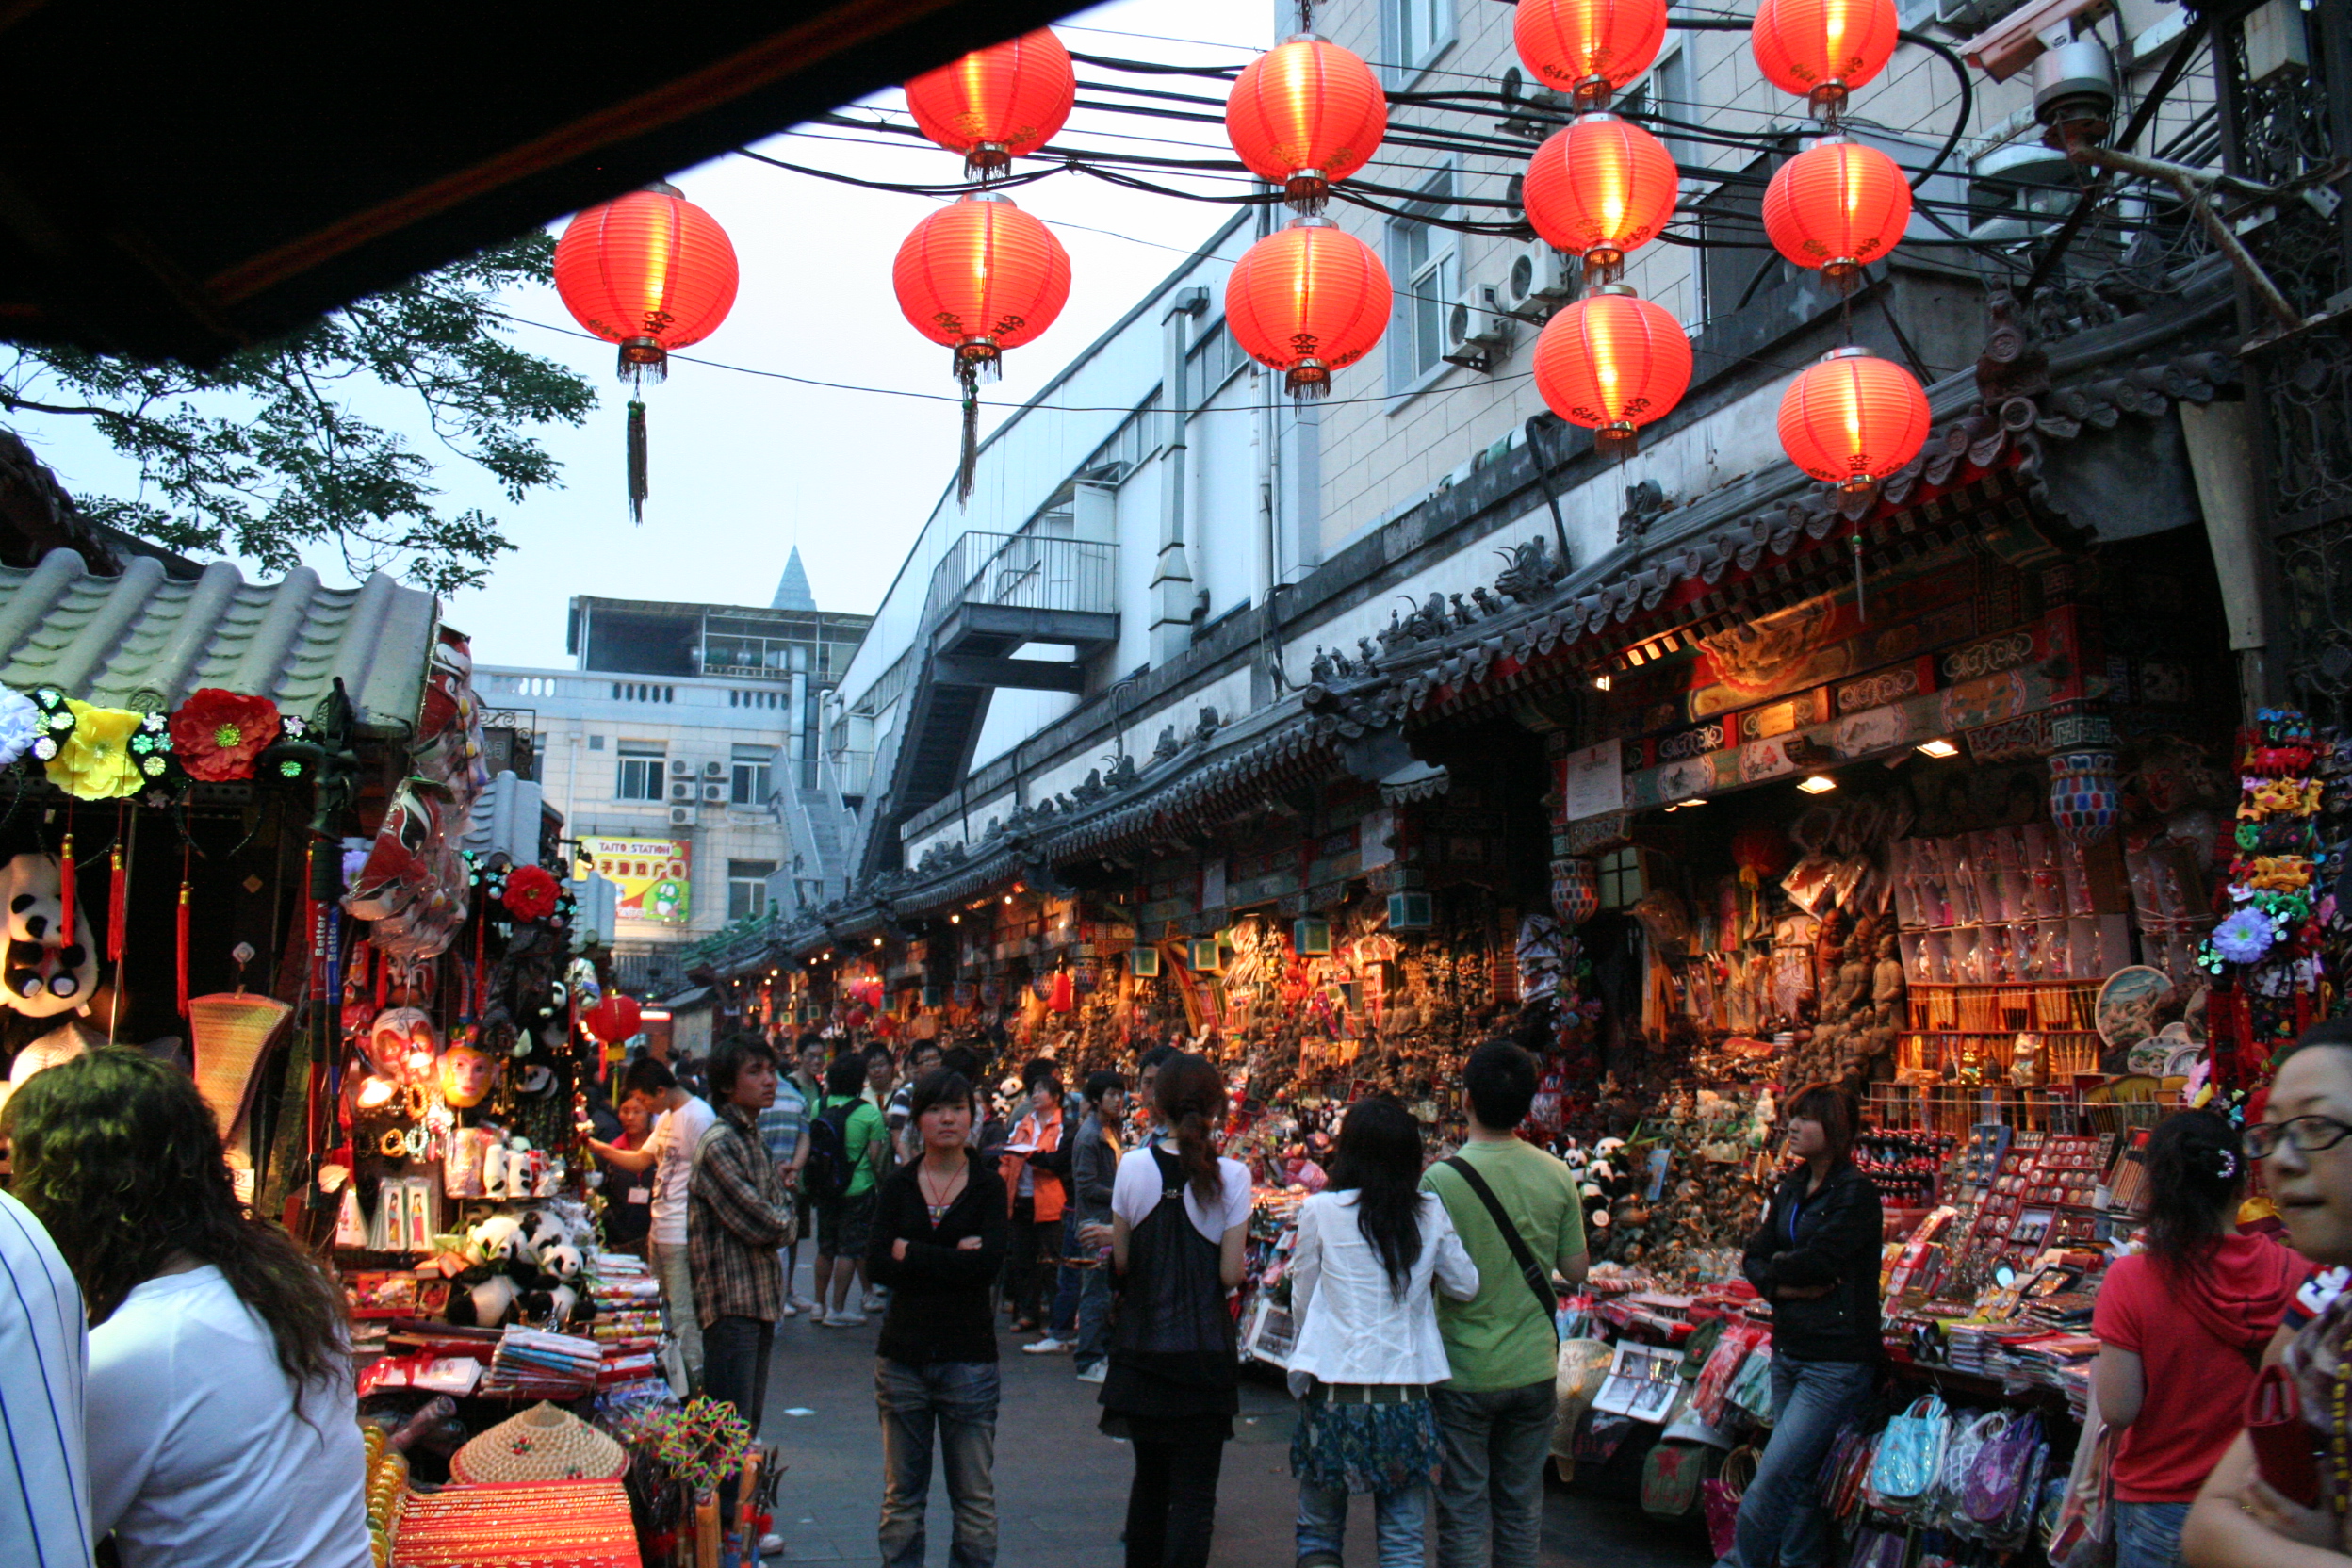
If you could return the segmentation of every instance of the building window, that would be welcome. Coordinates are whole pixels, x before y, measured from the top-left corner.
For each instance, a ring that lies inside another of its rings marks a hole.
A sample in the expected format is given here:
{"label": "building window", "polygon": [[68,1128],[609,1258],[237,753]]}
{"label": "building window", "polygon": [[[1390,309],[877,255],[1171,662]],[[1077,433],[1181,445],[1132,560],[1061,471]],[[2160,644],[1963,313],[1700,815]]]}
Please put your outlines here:
{"label": "building window", "polygon": [[756,745],[736,744],[732,748],[732,771],[731,804],[738,806],[760,806],[766,803],[772,792],[771,777],[773,748]]}
{"label": "building window", "polygon": [[1393,81],[1405,82],[1428,67],[1454,40],[1455,30],[1452,0],[1385,0],[1387,47],[1392,51],[1389,74]]}
{"label": "building window", "polygon": [[775,862],[728,859],[728,920],[733,921],[764,913],[767,902],[767,879],[776,870]]}
{"label": "building window", "polygon": [[1628,847],[1606,852],[1598,858],[1597,873],[1599,902],[1604,908],[1626,908],[1639,902],[1646,891],[1641,849]]}
{"label": "building window", "polygon": [[1412,219],[1393,220],[1388,227],[1393,275],[1405,281],[1396,304],[1397,314],[1391,338],[1391,391],[1396,393],[1408,391],[1444,368],[1446,315],[1459,289],[1457,237],[1453,232],[1425,220],[1445,217],[1450,204],[1451,172],[1442,172],[1421,188],[1422,199],[1413,204]]}
{"label": "building window", "polygon": [[665,746],[625,742],[619,747],[616,795],[621,800],[658,801],[662,800]]}

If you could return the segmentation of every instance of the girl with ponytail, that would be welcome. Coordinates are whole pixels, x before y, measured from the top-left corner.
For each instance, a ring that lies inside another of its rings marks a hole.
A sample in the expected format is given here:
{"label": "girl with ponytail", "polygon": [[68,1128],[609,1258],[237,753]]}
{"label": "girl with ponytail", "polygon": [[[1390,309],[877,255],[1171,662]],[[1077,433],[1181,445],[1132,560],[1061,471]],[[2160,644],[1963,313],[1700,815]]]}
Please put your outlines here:
{"label": "girl with ponytail", "polygon": [[[1203,1568],[1208,1560],[1221,1454],[1237,1410],[1238,1357],[1234,1323],[1225,1298],[1240,1283],[1251,1197],[1249,1172],[1238,1161],[1217,1157],[1213,1141],[1227,1106],[1224,1086],[1214,1064],[1199,1054],[1179,1054],[1162,1063],[1152,1091],[1168,1136],[1123,1155],[1116,1171],[1109,1236],[1120,1301],[1102,1395],[1103,1432],[1131,1442],[1136,1465],[1127,1510],[1124,1561],[1128,1568]],[[1099,1226],[1082,1229],[1081,1245],[1100,1246]]]}
{"label": "girl with ponytail", "polygon": [[2237,1209],[2246,1188],[2246,1162],[2236,1129],[2220,1114],[2192,1109],[2159,1124],[2146,1151],[2149,1212],[2141,1236],[2146,1250],[2113,1264],[2096,1301],[2094,1327],[2102,1346],[2092,1375],[2099,1413],[2120,1434],[2113,1459],[2117,1568],[2167,1568],[2179,1560],[2181,1527],[2200,1487],[2235,1437],[2257,1368],[2309,1267],[2295,1253],[2267,1237],[2236,1233]]}

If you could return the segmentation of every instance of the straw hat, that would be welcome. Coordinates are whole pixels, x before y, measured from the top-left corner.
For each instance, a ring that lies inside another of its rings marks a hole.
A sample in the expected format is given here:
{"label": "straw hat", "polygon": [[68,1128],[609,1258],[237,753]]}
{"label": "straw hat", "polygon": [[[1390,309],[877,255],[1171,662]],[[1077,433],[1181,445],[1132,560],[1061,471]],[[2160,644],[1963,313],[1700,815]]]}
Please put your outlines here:
{"label": "straw hat", "polygon": [[616,1441],[552,1403],[542,1401],[470,1439],[453,1457],[450,1467],[453,1479],[469,1483],[500,1483],[566,1479],[613,1479],[622,1476],[628,1465],[628,1454]]}

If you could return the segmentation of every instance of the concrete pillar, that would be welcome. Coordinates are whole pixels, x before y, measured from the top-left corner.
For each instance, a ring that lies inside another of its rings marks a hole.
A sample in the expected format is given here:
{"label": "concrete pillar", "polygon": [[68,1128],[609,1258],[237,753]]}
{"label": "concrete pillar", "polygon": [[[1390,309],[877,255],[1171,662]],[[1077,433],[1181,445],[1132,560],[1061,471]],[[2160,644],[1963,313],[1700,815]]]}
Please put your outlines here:
{"label": "concrete pillar", "polygon": [[1154,666],[1170,662],[1189,646],[1197,595],[1185,541],[1188,403],[1185,384],[1185,356],[1189,344],[1187,321],[1206,310],[1207,289],[1195,286],[1177,290],[1164,320],[1162,406],[1168,433],[1161,449],[1161,522],[1159,549],[1150,588],[1152,661]]}

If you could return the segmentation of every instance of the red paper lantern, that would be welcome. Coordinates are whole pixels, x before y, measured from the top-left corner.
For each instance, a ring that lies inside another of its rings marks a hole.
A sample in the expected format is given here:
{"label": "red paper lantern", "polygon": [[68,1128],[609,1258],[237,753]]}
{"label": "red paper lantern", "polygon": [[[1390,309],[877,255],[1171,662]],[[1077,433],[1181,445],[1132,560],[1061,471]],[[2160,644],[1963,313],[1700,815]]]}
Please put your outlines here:
{"label": "red paper lantern", "polygon": [[1584,114],[1543,142],[1532,155],[1523,186],[1524,209],[1530,225],[1555,248],[1582,257],[1589,271],[1610,272],[1621,266],[1625,253],[1655,237],[1672,216],[1678,191],[1679,170],[1661,143],[1647,131],[1608,113]]}
{"label": "red paper lantern", "polygon": [[923,133],[939,146],[965,156],[967,173],[983,178],[1008,166],[1012,158],[1037,151],[1062,128],[1074,104],[1075,72],[1069,53],[1051,29],[1041,29],[972,53],[906,83],[904,90],[909,110]]}
{"label": "red paper lantern", "polygon": [[1752,29],[1752,48],[1760,71],[1772,84],[1833,113],[1842,106],[1850,91],[1877,76],[1892,57],[1900,26],[1894,0],[1759,0]]}
{"label": "red paper lantern", "polygon": [[1290,38],[1246,66],[1230,91],[1225,114],[1229,137],[1242,162],[1262,178],[1283,187],[1287,203],[1303,213],[1321,210],[1331,184],[1359,170],[1380,145],[1386,127],[1386,99],[1371,68],[1354,53],[1310,33]]}
{"label": "red paper lantern", "polygon": [[714,220],[667,184],[659,184],[582,211],[571,220],[558,242],[553,262],[554,283],[567,308],[583,328],[619,346],[620,373],[627,379],[665,374],[667,352],[703,340],[726,319],[737,292],[739,272],[730,240]]}
{"label": "red paper lantern", "polygon": [[1930,410],[1920,384],[1905,370],[1855,346],[1835,350],[1800,374],[1784,394],[1777,419],[1781,442],[1788,458],[1808,475],[1849,490],[1867,488],[1891,475],[1918,454],[1930,430]]}
{"label": "red paper lantern", "polygon": [[635,1036],[640,1030],[641,1011],[638,1002],[629,996],[615,991],[609,992],[582,1017],[582,1023],[594,1037],[605,1044],[619,1044]]}
{"label": "red paper lantern", "polygon": [[1608,458],[1625,457],[1637,449],[1636,430],[1673,410],[1689,386],[1693,358],[1687,335],[1670,313],[1622,286],[1602,286],[1554,316],[1538,337],[1532,368],[1537,387],[1547,406],[1563,420],[1596,432],[1595,449]]}
{"label": "red paper lantern", "polygon": [[[736,295],[739,274],[731,241],[715,220],[664,182],[577,213],[557,243],[553,263],[554,283],[568,310],[586,330],[617,345],[621,377],[638,386],[645,376],[665,378],[669,351],[703,340],[725,320]],[[633,397],[627,407],[627,473],[631,514],[639,522],[649,489],[649,463],[645,404]]]}
{"label": "red paper lantern", "polygon": [[1762,203],[1762,220],[1772,243],[1788,261],[1838,280],[1849,279],[1866,264],[1888,253],[1903,237],[1912,212],[1912,192],[1899,166],[1877,149],[1842,139],[1819,142],[1785,164],[1772,178]]}
{"label": "red paper lantern", "polygon": [[1533,75],[1549,86],[1568,92],[1578,106],[1597,107],[1651,66],[1662,43],[1667,19],[1665,0],[1518,0],[1513,29],[1518,57]]}
{"label": "red paper lantern", "polygon": [[1323,219],[1300,219],[1255,243],[1234,266],[1226,285],[1227,322],[1237,343],[1260,364],[1285,373],[1285,390],[1299,396],[1327,396],[1331,372],[1355,362],[1379,342],[1389,321],[1393,300],[1391,283],[1379,258],[1361,241]]}
{"label": "red paper lantern", "polygon": [[1047,227],[1003,195],[983,194],[965,197],[928,215],[903,242],[894,262],[893,284],[903,313],[921,334],[953,350],[959,373],[994,366],[1002,351],[1032,340],[1050,327],[1067,300],[1071,277],[1068,253]]}

